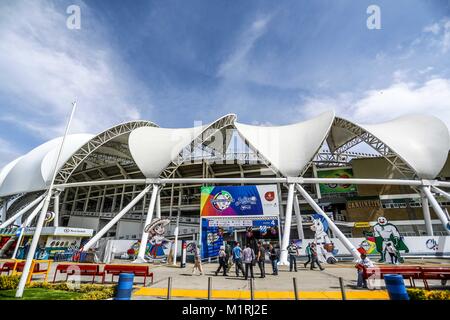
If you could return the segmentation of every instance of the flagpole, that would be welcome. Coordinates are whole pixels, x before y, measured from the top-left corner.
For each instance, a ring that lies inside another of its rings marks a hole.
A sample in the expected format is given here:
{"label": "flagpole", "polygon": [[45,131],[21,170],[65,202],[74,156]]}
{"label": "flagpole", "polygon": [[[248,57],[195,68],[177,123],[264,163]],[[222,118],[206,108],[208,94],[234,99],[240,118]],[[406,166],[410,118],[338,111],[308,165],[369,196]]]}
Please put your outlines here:
{"label": "flagpole", "polygon": [[56,177],[58,165],[63,148],[70,126],[72,120],[76,109],[76,102],[72,102],[72,111],[69,119],[66,126],[65,132],[60,145],[56,161],[54,167],[53,172],[53,176],[46,196],[44,200],[44,203],[37,222],[36,229],[34,233],[31,245],[28,252],[26,260],[20,280],[16,293],[15,297],[20,299],[23,295],[24,289],[30,272],[30,268],[32,263],[39,240],[40,235],[42,230],[45,218],[50,202],[52,195],[52,191],[54,187],[54,182]]}

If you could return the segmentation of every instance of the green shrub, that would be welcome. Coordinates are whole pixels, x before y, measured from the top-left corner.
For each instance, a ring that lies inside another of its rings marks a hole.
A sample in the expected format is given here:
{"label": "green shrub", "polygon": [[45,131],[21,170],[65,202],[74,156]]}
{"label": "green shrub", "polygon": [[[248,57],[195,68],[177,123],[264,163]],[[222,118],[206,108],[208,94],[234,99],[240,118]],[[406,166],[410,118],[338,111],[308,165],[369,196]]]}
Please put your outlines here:
{"label": "green shrub", "polygon": [[80,287],[80,292],[84,293],[92,291],[102,291],[108,289],[109,287],[104,285],[94,284],[82,284]]}
{"label": "green shrub", "polygon": [[39,288],[48,289],[52,289],[52,284],[47,282],[32,282],[26,285],[27,288]]}
{"label": "green shrub", "polygon": [[426,293],[427,299],[428,300],[450,300],[450,291],[448,290],[433,290]]}
{"label": "green shrub", "polygon": [[[111,298],[115,296],[116,289],[116,285],[111,286],[98,284],[82,284],[79,286],[72,285],[67,282],[59,283],[37,282],[32,282],[26,286],[29,288],[40,288],[50,290],[69,291],[74,292],[78,292],[83,293],[76,299],[85,300],[102,300]],[[6,289],[14,289],[17,287],[20,277],[17,276],[17,282],[14,288],[7,287]]]}
{"label": "green shrub", "polygon": [[56,283],[51,285],[51,289],[57,290],[68,291],[76,291],[73,289],[77,287],[73,286],[70,286],[69,283],[65,282],[61,283]]}
{"label": "green shrub", "polygon": [[450,300],[450,290],[431,290],[429,291],[421,289],[413,288],[415,289],[407,289],[408,294],[410,298],[410,300]]}
{"label": "green shrub", "polygon": [[112,288],[106,288],[102,290],[98,290],[90,291],[84,293],[77,298],[80,300],[103,300],[111,298],[114,296],[114,289]]}
{"label": "green shrub", "polygon": [[18,286],[20,280],[20,276],[18,275],[3,275],[1,276],[0,277],[0,290],[7,290],[16,289]]}
{"label": "green shrub", "polygon": [[413,289],[407,289],[408,297],[409,295],[410,300],[426,300],[425,291],[421,289],[417,289],[415,288]]}

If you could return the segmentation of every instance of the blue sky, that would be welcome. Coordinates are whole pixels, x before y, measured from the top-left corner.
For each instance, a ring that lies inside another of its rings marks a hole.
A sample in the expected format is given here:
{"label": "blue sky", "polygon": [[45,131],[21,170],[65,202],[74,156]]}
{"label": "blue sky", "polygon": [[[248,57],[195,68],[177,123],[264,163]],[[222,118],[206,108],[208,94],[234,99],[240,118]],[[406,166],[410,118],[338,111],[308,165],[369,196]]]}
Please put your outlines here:
{"label": "blue sky", "polygon": [[[72,131],[95,133],[122,121],[133,119],[148,119],[164,127],[190,127],[197,121],[209,122],[227,113],[236,113],[240,122],[267,125],[287,124],[307,119],[324,110],[334,108],[337,114],[361,123],[380,122],[408,113],[428,113],[436,115],[450,125],[450,0],[412,0],[380,1],[376,0],[254,1],[197,0],[181,1],[132,1],[126,6],[123,1],[19,1],[0,2],[0,166],[5,164],[39,144],[62,133],[72,100],[76,99],[79,106]],[[73,3],[81,7],[81,30],[66,29],[66,8]],[[366,8],[373,3],[381,8],[381,30],[368,30]]]}

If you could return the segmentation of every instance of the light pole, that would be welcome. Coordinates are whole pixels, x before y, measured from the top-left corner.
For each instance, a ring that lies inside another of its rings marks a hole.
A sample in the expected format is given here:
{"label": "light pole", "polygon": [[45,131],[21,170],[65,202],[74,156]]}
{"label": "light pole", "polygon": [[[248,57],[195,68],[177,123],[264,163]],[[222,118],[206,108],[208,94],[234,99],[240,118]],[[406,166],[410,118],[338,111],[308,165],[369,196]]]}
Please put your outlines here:
{"label": "light pole", "polygon": [[53,174],[52,180],[46,195],[43,206],[38,219],[34,235],[32,241],[26,260],[20,280],[16,293],[16,298],[21,298],[26,284],[30,269],[35,253],[46,215],[52,195],[52,191],[54,186],[54,182],[56,177],[58,165],[66,137],[68,133],[72,119],[74,115],[76,108],[76,102],[72,102],[72,111],[66,127],[65,132],[60,145],[56,161],[54,165]]}

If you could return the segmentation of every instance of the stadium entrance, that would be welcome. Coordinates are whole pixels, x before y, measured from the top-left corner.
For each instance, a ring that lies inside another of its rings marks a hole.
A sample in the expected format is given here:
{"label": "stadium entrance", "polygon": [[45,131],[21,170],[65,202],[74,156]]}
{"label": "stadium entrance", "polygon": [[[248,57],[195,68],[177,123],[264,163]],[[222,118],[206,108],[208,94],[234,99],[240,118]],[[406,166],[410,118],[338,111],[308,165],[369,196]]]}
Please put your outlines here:
{"label": "stadium entrance", "polygon": [[220,186],[202,187],[201,194],[201,228],[202,258],[216,257],[220,248],[225,242],[229,243],[238,241],[244,244],[250,243],[255,249],[258,240],[268,241],[272,240],[279,241],[279,210],[278,191],[276,185],[260,185],[258,186]]}

